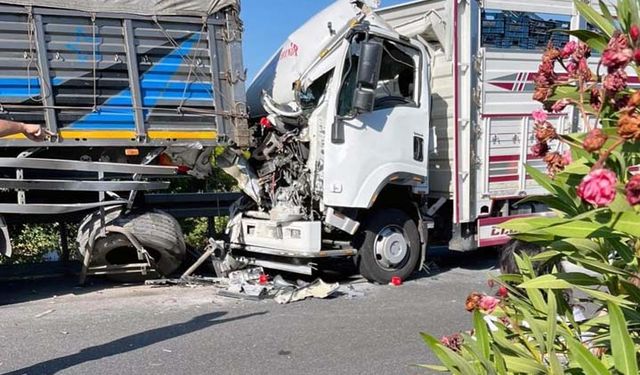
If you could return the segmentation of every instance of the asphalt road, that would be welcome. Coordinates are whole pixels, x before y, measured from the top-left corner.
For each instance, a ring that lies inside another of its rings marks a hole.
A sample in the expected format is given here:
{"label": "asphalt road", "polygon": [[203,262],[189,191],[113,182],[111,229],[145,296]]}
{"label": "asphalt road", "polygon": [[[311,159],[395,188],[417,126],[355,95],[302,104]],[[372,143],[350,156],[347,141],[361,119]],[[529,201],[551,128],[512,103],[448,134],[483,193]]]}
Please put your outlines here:
{"label": "asphalt road", "polygon": [[438,337],[471,328],[471,317],[464,309],[464,300],[471,290],[487,291],[486,277],[495,265],[495,255],[486,253],[460,254],[442,252],[435,255],[430,274],[423,274],[399,287],[385,286],[356,282],[353,287],[365,295],[353,298],[343,295],[324,300],[309,300],[281,306],[271,301],[238,301],[216,296],[214,287],[183,288],[179,287],[118,286],[100,281],[82,288],[73,286],[73,280],[54,280],[0,284],[0,373],[7,374],[287,374],[418,374],[428,373],[412,365],[437,362],[421,341],[419,332],[428,332]]}

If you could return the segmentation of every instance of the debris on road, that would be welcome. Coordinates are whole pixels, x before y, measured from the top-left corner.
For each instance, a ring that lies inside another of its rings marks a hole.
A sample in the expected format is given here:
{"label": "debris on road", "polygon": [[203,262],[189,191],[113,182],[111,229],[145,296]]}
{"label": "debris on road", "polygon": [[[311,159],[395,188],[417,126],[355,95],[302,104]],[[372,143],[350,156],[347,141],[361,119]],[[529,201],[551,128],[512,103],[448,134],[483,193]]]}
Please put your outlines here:
{"label": "debris on road", "polygon": [[209,277],[189,276],[184,278],[172,279],[164,279],[146,280],[144,285],[155,286],[172,286],[176,285],[180,286],[203,285],[215,285],[217,284],[224,285],[228,284],[228,279],[215,277]]}
{"label": "debris on road", "polygon": [[50,309],[36,315],[35,314],[35,318],[40,318],[50,314],[56,311],[55,309]]}
{"label": "debris on road", "polygon": [[328,284],[318,278],[317,280],[305,286],[294,289],[288,288],[288,290],[282,289],[278,291],[274,298],[275,301],[280,304],[285,304],[306,299],[310,297],[323,299],[329,297],[337,291],[339,287],[339,283]]}

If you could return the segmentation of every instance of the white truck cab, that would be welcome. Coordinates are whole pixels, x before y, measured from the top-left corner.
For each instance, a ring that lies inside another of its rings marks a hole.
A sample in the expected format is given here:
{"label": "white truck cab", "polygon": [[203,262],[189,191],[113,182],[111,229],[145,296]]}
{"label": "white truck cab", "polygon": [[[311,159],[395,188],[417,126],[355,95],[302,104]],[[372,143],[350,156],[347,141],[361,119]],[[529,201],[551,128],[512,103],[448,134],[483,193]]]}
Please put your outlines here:
{"label": "white truck cab", "polygon": [[[365,278],[386,284],[394,275],[404,279],[424,263],[427,246],[440,243],[452,250],[464,251],[505,243],[510,237],[496,226],[514,216],[546,214],[541,206],[514,204],[524,196],[543,192],[525,175],[525,162],[543,168],[545,164],[529,155],[533,129],[529,113],[539,106],[532,101],[528,81],[532,81],[540,56],[537,44],[546,45],[544,34],[536,40],[524,36],[514,45],[510,39],[489,34],[489,27],[498,28],[510,16],[529,28],[530,22],[553,30],[558,24],[527,12],[525,2],[491,2],[497,9],[485,9],[488,3],[476,1],[421,0],[377,11],[362,1],[339,0],[294,32],[258,75],[248,91],[247,99],[254,129],[254,143],[250,159],[230,150],[217,159],[222,167],[237,178],[247,196],[235,206],[229,226],[231,251],[252,257],[262,266],[309,274],[327,258],[352,256]],[[579,27],[580,19],[570,1],[554,1],[563,27]],[[553,117],[558,129],[570,131],[571,111]],[[517,71],[517,91],[498,78],[513,70]]]}

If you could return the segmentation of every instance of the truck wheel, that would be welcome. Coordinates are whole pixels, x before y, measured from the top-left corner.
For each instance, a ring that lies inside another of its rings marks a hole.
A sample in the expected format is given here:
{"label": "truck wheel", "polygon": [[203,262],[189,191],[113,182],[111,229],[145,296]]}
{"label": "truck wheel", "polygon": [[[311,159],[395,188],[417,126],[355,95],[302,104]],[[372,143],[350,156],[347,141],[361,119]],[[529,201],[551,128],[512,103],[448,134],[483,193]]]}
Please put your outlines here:
{"label": "truck wheel", "polygon": [[363,224],[357,243],[354,244],[358,251],[356,262],[361,275],[370,281],[377,282],[383,284],[389,283],[394,275],[404,280],[408,278],[416,269],[420,260],[421,253],[418,229],[414,221],[403,210],[387,208],[374,211],[371,215]]}
{"label": "truck wheel", "polygon": [[[155,262],[156,269],[160,275],[167,276],[176,271],[185,257],[186,247],[181,229],[177,220],[170,215],[161,211],[154,211],[141,214],[136,214],[120,217],[107,224],[123,227],[128,230],[141,244],[148,252]],[[93,247],[91,265],[120,265],[140,262],[135,248],[124,235],[116,233],[110,233],[106,237],[98,238]],[[144,279],[137,275],[113,275],[108,278],[119,281],[129,282]],[[88,246],[81,244],[80,248],[83,256]],[[82,239],[88,241],[89,235],[82,235]],[[94,227],[92,224],[86,227]]]}

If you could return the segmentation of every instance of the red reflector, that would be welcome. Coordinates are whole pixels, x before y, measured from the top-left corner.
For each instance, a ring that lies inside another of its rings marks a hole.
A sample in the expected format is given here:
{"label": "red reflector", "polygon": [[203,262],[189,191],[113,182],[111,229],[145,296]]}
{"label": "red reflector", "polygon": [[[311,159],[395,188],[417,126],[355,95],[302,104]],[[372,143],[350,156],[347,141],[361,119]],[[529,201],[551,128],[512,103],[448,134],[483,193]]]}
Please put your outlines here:
{"label": "red reflector", "polygon": [[272,128],[272,124],[271,123],[267,117],[262,117],[260,120],[260,125],[265,128],[268,129]]}
{"label": "red reflector", "polygon": [[399,286],[402,285],[402,279],[400,277],[396,276],[393,276],[391,280],[391,284],[395,286]]}
{"label": "red reflector", "polygon": [[187,166],[183,165],[179,166],[178,166],[177,170],[178,174],[186,174],[192,169]]}

